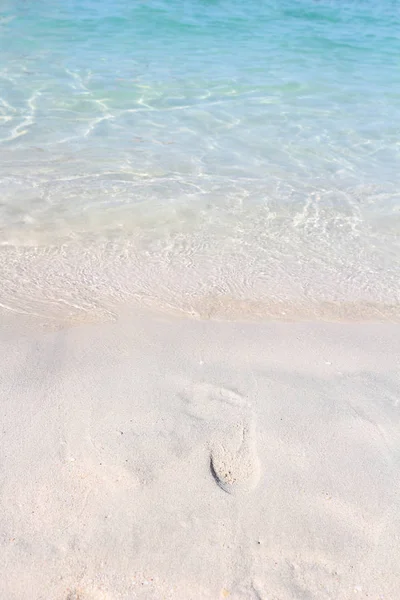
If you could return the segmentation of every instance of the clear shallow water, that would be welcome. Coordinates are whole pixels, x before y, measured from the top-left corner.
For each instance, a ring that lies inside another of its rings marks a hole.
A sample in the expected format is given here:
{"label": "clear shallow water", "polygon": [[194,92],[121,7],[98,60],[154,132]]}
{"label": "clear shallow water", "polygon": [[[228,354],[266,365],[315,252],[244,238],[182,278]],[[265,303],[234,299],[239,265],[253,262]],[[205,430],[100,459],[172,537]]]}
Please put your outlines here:
{"label": "clear shallow water", "polygon": [[400,1],[338,0],[161,1],[107,0],[28,3],[14,0],[1,4],[0,23],[0,303],[8,310],[56,316],[60,311],[85,316],[91,311],[110,312],[116,304],[135,301],[207,316],[313,316],[394,318],[399,315],[400,277]]}

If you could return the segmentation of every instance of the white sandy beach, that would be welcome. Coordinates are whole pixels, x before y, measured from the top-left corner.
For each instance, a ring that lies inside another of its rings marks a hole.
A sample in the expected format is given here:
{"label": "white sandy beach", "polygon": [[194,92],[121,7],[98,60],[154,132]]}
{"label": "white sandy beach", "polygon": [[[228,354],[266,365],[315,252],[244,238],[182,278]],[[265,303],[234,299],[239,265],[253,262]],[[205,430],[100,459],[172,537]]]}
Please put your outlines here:
{"label": "white sandy beach", "polygon": [[0,600],[400,600],[400,0],[41,0],[0,2]]}
{"label": "white sandy beach", "polygon": [[116,323],[89,324],[54,332],[2,334],[0,391],[2,402],[0,461],[1,493],[1,562],[0,597],[5,600],[251,599],[266,600],[345,600],[352,599],[397,600],[400,596],[400,326],[389,324],[309,324],[281,323],[247,324],[198,321],[148,314],[121,317]]}

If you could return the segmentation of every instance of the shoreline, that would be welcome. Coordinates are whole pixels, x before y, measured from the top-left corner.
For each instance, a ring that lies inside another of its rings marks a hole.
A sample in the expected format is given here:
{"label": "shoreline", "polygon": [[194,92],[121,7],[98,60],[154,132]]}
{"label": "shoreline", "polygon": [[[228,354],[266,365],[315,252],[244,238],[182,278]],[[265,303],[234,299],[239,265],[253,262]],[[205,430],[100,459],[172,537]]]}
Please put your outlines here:
{"label": "shoreline", "polygon": [[346,600],[350,597],[395,599],[400,585],[399,516],[400,479],[399,458],[400,326],[395,324],[253,323],[189,320],[142,310],[111,323],[87,324],[52,332],[6,333],[0,337],[0,354],[3,367],[0,385],[3,407],[1,515],[3,536],[0,552],[8,570],[0,585],[1,595],[12,600],[61,600],[168,599],[173,600],[273,598],[297,600],[301,597]]}
{"label": "shoreline", "polygon": [[186,307],[160,306],[155,299],[135,300],[117,305],[105,302],[88,308],[84,308],[61,301],[38,303],[36,310],[44,312],[30,312],[18,307],[13,307],[0,303],[0,312],[1,334],[9,338],[34,334],[67,331],[78,327],[107,325],[133,319],[140,315],[149,316],[156,319],[165,319],[174,322],[229,324],[246,326],[283,324],[318,326],[326,324],[342,326],[348,325],[359,326],[368,325],[383,326],[391,324],[397,327],[400,323],[400,306],[368,303],[332,302],[319,302],[314,305],[292,302],[269,302],[263,303],[214,299],[203,299]]}
{"label": "shoreline", "polygon": [[79,323],[113,321],[132,307],[132,311],[145,309],[168,314],[199,319],[255,321],[347,321],[400,322],[400,297],[398,291],[398,261],[394,239],[386,255],[381,247],[376,250],[377,239],[373,238],[365,255],[362,246],[341,245],[341,239],[328,242],[316,232],[301,239],[301,231],[292,231],[295,239],[280,238],[276,231],[270,240],[264,231],[264,238],[235,236],[233,230],[208,232],[205,223],[201,229],[188,232],[170,230],[169,225],[160,232],[138,228],[128,236],[122,231],[107,239],[99,233],[87,239],[56,245],[0,246],[0,310],[5,319],[12,320],[12,311],[18,315],[32,315],[32,324],[36,319],[56,328]]}

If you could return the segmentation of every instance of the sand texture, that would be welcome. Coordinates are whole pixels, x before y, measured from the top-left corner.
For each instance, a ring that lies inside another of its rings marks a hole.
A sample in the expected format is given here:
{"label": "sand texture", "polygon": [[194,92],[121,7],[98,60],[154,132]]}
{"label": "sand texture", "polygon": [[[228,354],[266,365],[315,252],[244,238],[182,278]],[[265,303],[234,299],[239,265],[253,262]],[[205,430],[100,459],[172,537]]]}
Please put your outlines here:
{"label": "sand texture", "polygon": [[0,598],[7,600],[204,600],[347,600],[351,599],[396,600],[400,599],[400,326],[387,324],[251,324],[204,322],[140,314],[109,323],[83,325],[56,332],[4,335],[0,337],[1,436],[0,441]]}

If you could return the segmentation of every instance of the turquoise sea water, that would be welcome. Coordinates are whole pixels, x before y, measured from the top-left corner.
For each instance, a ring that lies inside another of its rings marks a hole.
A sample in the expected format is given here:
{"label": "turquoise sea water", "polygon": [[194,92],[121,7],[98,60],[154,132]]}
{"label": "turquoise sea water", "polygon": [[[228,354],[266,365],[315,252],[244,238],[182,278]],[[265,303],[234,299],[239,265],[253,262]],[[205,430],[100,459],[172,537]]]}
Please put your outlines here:
{"label": "turquoise sea water", "polygon": [[55,317],[62,311],[84,317],[92,311],[112,312],[117,304],[139,302],[206,316],[322,316],[394,318],[400,314],[400,0],[138,0],[43,0],[39,2],[7,0],[0,5],[0,303],[7,310]]}

